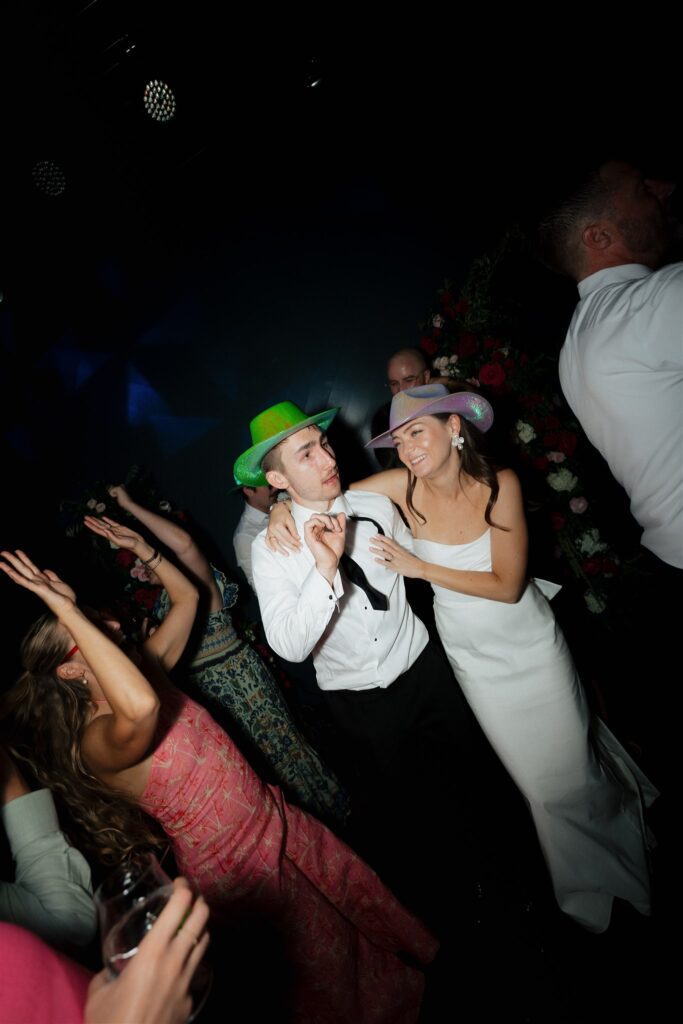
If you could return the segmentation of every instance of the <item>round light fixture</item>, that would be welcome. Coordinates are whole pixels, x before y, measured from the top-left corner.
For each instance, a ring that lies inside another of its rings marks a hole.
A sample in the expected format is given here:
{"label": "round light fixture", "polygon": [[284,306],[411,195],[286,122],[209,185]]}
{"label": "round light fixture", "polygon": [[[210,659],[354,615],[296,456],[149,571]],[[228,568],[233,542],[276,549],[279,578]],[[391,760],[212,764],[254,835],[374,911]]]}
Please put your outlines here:
{"label": "round light fixture", "polygon": [[146,112],[155,120],[162,122],[166,122],[172,119],[176,110],[176,103],[174,95],[170,87],[165,83],[158,80],[152,80],[145,85],[144,96],[144,104]]}
{"label": "round light fixture", "polygon": [[57,196],[63,193],[66,187],[66,179],[61,167],[52,161],[48,160],[41,160],[36,163],[32,170],[32,175],[35,186],[45,195],[53,196]]}

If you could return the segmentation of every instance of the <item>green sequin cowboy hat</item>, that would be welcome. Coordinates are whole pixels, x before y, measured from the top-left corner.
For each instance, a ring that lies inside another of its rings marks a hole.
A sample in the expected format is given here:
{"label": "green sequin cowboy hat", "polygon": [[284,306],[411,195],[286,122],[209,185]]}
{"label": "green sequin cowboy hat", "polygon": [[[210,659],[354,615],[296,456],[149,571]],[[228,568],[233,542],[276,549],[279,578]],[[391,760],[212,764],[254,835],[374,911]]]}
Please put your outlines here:
{"label": "green sequin cowboy hat", "polygon": [[266,486],[268,482],[261,470],[261,462],[269,451],[289,436],[309,426],[318,426],[324,433],[339,411],[339,407],[326,410],[310,417],[292,402],[284,401],[273,406],[253,418],[249,426],[253,445],[236,459],[233,469],[234,478],[238,487],[245,486],[253,487]]}

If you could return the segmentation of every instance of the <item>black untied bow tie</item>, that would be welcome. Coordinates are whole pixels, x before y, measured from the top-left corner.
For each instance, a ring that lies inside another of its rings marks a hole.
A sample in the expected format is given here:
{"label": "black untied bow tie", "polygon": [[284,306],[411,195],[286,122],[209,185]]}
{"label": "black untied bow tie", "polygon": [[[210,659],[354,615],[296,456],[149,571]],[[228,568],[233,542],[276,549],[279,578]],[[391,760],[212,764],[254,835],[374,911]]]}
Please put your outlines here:
{"label": "black untied bow tie", "polygon": [[[361,566],[349,555],[344,552],[341,556],[339,562],[340,567],[350,582],[362,589],[365,593],[371,605],[374,610],[388,611],[389,603],[387,597],[370,584]],[[384,535],[383,527],[373,519],[369,517],[349,515],[347,519],[357,522],[363,521],[373,523],[379,534]]]}

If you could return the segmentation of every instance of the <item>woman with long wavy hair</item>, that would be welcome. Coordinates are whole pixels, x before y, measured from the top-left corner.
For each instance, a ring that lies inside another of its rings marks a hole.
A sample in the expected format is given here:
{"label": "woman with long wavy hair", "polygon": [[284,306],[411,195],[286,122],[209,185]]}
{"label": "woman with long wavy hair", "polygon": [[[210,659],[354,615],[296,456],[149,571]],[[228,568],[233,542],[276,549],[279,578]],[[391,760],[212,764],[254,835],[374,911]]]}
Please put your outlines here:
{"label": "woman with long wavy hair", "polygon": [[[529,805],[559,907],[586,928],[599,933],[608,928],[614,897],[624,898],[645,915],[650,911],[648,856],[641,805],[652,802],[658,793],[600,721],[592,720],[569,649],[542,589],[555,587],[526,579],[527,533],[520,484],[512,469],[499,469],[487,454],[483,436],[494,419],[489,401],[463,385],[449,390],[440,383],[400,391],[392,400],[389,430],[370,441],[368,447],[395,447],[404,468],[388,470],[351,485],[355,489],[385,494],[401,509],[415,541],[410,552],[385,535],[375,537],[370,549],[385,569],[432,584],[437,629],[457,679],[486,736]],[[271,547],[294,546],[291,523],[279,507]]]}
{"label": "woman with long wavy hair", "polygon": [[[24,552],[2,552],[1,568],[14,583],[36,594],[52,614],[24,643],[25,675],[9,696],[10,724],[18,739],[12,749],[59,791],[93,844],[111,857],[136,843],[126,819],[106,807],[106,794],[122,797],[128,808],[140,807],[157,821],[171,841],[179,869],[200,890],[213,912],[234,923],[261,921],[280,935],[289,971],[283,1001],[296,1021],[391,1023],[417,1021],[424,982],[422,972],[404,962],[399,953],[426,964],[434,955],[438,944],[422,924],[406,911],[362,861],[324,826],[300,809],[288,806],[278,788],[264,785],[208,712],[169,684],[164,669],[177,661],[190,630],[196,604],[196,589],[136,534],[107,519],[102,532],[114,543],[127,547],[156,570],[173,603],[163,623],[144,646],[144,675],[133,661],[77,607],[73,591],[52,572],[41,572]],[[98,784],[103,784],[102,803],[95,812]],[[77,806],[90,800],[91,808]]]}

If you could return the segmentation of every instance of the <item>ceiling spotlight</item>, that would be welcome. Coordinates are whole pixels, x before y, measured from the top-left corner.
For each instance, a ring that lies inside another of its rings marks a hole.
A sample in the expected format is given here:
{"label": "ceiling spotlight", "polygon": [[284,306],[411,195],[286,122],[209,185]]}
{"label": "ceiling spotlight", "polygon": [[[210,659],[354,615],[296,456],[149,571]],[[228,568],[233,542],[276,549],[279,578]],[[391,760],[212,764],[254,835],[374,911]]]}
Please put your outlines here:
{"label": "ceiling spotlight", "polygon": [[306,88],[315,88],[321,84],[321,77],[318,59],[311,59],[307,61],[307,66],[304,79]]}
{"label": "ceiling spotlight", "polygon": [[174,116],[176,109],[176,103],[174,95],[170,87],[166,84],[157,80],[152,80],[145,85],[144,96],[144,105],[147,112],[153,119],[163,122],[169,121]]}
{"label": "ceiling spotlight", "polygon": [[66,178],[61,168],[54,162],[47,160],[37,161],[32,170],[32,176],[35,184],[39,191],[46,195],[53,196],[57,196],[63,193],[66,187]]}

